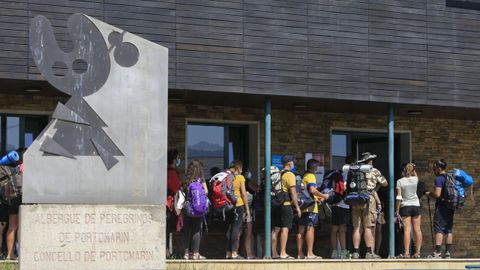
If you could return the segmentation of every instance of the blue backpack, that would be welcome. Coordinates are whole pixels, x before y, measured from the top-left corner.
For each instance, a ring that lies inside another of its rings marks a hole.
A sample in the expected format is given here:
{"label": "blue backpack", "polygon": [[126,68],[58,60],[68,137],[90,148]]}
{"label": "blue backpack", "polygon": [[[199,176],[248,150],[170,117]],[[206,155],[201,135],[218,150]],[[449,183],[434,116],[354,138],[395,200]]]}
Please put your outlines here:
{"label": "blue backpack", "polygon": [[186,215],[190,217],[202,217],[206,215],[208,208],[207,196],[206,195],[202,184],[199,178],[198,180],[194,181],[190,184],[188,188],[186,201],[184,207]]}

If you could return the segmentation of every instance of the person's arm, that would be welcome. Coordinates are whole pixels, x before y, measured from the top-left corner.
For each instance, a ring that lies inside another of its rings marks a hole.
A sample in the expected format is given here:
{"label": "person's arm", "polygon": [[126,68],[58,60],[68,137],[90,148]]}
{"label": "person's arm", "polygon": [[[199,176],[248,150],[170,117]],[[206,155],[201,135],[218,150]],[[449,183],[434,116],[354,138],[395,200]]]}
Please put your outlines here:
{"label": "person's arm", "polygon": [[298,196],[297,194],[295,185],[291,186],[290,187],[290,191],[292,202],[295,207],[296,211],[297,209],[297,214],[300,219],[301,215],[301,210],[298,203]]}
{"label": "person's arm", "polygon": [[208,195],[208,188],[205,182],[202,183],[202,184],[205,194]]}
{"label": "person's arm", "polygon": [[427,192],[426,195],[430,197],[435,199],[439,199],[441,196],[442,191],[442,187],[444,186],[446,179],[446,178],[437,177],[435,180],[435,188],[434,192]]}
{"label": "person's arm", "polygon": [[401,188],[398,188],[397,186],[396,190],[396,194],[395,207],[396,205],[395,210],[395,214],[398,215],[399,213],[400,208],[400,204],[402,200]]}
{"label": "person's arm", "polygon": [[316,187],[312,185],[308,187],[308,190],[311,195],[319,197],[322,200],[320,201],[326,200],[330,197],[328,196],[330,195],[322,193],[315,188]]}
{"label": "person's arm", "polygon": [[372,195],[374,198],[376,203],[377,209],[379,208],[381,209],[382,207],[380,199],[378,195],[377,191],[374,191],[372,194]]}
{"label": "person's arm", "polygon": [[248,215],[249,217],[250,213],[249,207],[247,194],[246,190],[245,183],[243,180],[240,185],[240,194],[244,203],[245,211],[247,217]]}

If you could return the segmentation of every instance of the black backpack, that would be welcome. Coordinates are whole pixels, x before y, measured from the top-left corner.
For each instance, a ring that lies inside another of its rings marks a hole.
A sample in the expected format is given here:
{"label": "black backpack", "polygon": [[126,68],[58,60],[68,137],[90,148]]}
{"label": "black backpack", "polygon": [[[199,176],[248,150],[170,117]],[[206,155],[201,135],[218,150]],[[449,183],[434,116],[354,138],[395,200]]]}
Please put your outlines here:
{"label": "black backpack", "polygon": [[368,187],[367,182],[366,173],[361,170],[361,164],[356,164],[351,166],[348,172],[346,192],[346,195],[344,200],[346,204],[353,205],[361,205],[369,203],[370,197],[370,192],[368,191]]}
{"label": "black backpack", "polygon": [[460,196],[456,185],[456,181],[453,175],[449,173],[442,175],[445,177],[445,181],[444,185],[442,189],[442,197],[441,195],[442,200],[447,208],[454,210],[457,209],[461,209],[464,205],[465,201],[464,197]]}

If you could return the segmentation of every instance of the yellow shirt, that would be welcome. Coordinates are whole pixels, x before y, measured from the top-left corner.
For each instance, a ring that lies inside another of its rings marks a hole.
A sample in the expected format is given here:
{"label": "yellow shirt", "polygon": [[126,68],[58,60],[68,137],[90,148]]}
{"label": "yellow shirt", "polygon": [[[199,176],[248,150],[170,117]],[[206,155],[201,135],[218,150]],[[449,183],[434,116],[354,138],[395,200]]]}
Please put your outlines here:
{"label": "yellow shirt", "polygon": [[[316,189],[317,185],[316,182],[316,178],[314,174],[310,173],[306,173],[303,177],[302,181],[303,183],[303,185],[308,192],[309,188],[309,187],[313,185]],[[318,214],[318,205],[319,204],[315,203],[313,209],[310,207],[303,210],[303,212],[310,212]],[[316,202],[318,202],[318,197],[316,196],[314,196]]]}
{"label": "yellow shirt", "polygon": [[246,180],[243,175],[236,175],[234,181],[233,185],[234,193],[237,199],[236,207],[244,206],[244,204],[243,200],[241,196],[241,185],[242,183],[245,184]]}
{"label": "yellow shirt", "polygon": [[[295,175],[291,172],[289,171],[282,174],[282,190],[285,192],[290,193],[290,188],[296,186],[296,179]],[[288,200],[284,202],[284,205],[287,206],[291,205],[291,200]]]}

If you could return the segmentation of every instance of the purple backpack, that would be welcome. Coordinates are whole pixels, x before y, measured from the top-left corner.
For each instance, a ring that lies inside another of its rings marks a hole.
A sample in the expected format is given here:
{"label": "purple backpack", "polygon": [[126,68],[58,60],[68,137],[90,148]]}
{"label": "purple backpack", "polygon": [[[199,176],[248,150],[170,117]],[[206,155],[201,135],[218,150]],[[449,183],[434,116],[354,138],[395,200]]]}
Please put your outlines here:
{"label": "purple backpack", "polygon": [[207,202],[207,198],[202,184],[199,178],[195,181],[194,181],[189,185],[187,193],[187,198],[184,206],[187,216],[194,217],[204,217],[207,212],[208,206]]}

